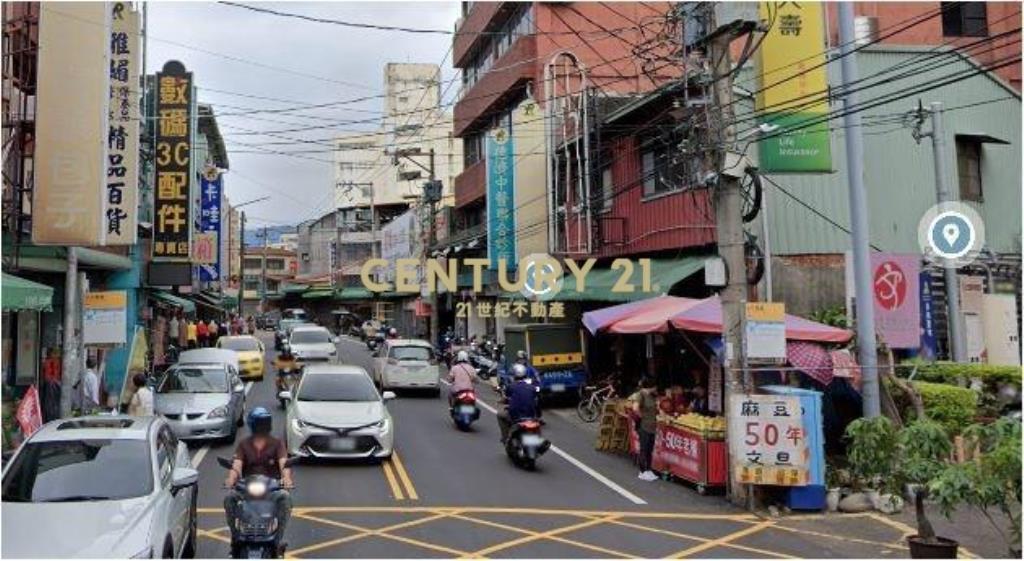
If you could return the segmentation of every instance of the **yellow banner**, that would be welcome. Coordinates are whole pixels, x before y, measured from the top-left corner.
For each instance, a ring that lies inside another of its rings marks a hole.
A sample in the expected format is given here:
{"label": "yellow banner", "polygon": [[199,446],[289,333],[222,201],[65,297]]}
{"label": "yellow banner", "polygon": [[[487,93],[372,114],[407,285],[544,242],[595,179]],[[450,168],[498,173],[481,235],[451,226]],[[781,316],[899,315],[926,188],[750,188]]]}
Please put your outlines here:
{"label": "yellow banner", "polygon": [[746,303],[746,310],[747,319],[752,321],[773,322],[783,322],[785,314],[785,307],[784,303],[777,303],[761,302],[759,303]]}
{"label": "yellow banner", "polygon": [[126,307],[126,291],[103,291],[101,292],[90,292],[85,295],[84,303],[84,307],[91,310],[102,309],[121,309]]}
{"label": "yellow banner", "polygon": [[[760,2],[759,14],[762,21],[768,22],[771,26],[759,49],[762,83],[758,101],[759,109],[774,112],[798,108],[800,112],[827,112],[828,107],[824,100],[827,86],[827,77],[825,65],[825,53],[826,47],[822,4],[818,2]],[[807,103],[820,98],[821,102]]]}
{"label": "yellow banner", "polygon": [[532,357],[533,366],[546,366],[572,364],[578,364],[582,363],[582,353],[575,353],[550,354],[542,355],[536,355]]}

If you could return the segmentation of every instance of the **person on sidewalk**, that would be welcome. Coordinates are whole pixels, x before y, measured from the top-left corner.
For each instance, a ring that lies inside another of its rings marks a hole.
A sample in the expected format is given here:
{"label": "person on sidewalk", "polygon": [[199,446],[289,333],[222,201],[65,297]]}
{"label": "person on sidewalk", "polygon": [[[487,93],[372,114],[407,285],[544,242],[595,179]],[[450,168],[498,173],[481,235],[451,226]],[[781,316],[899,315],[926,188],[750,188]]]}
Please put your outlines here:
{"label": "person on sidewalk", "polygon": [[208,322],[208,329],[209,347],[215,347],[219,336],[219,328],[217,323],[215,319],[211,318]]}
{"label": "person on sidewalk", "polygon": [[176,314],[172,312],[168,323],[167,334],[167,339],[170,344],[177,344],[180,332],[179,319]]}
{"label": "person on sidewalk", "polygon": [[176,334],[178,348],[182,351],[188,348],[188,336],[189,330],[187,321],[183,314],[179,311],[177,314],[179,330]]}
{"label": "person on sidewalk", "polygon": [[135,388],[135,392],[128,406],[128,415],[135,416],[154,416],[154,403],[153,392],[146,384],[146,377],[142,374],[135,374],[132,379],[133,384]]}
{"label": "person on sidewalk", "polygon": [[201,348],[205,348],[209,347],[209,332],[208,327],[206,323],[200,319],[196,322],[197,336],[198,346]]}
{"label": "person on sidewalk", "polygon": [[198,337],[198,328],[195,321],[187,321],[187,330],[188,348],[193,349],[197,348],[199,340]]}
{"label": "person on sidewalk", "polygon": [[84,371],[75,389],[79,392],[80,398],[80,408],[81,414],[89,414],[99,406],[99,380],[95,370],[96,364],[94,358],[87,358]]}
{"label": "person on sidewalk", "polygon": [[639,440],[639,458],[640,472],[637,478],[647,481],[653,481],[658,479],[651,469],[657,421],[658,407],[655,382],[653,378],[647,377],[642,379],[640,391],[636,395],[636,399],[633,405],[633,411],[638,416],[637,429]]}

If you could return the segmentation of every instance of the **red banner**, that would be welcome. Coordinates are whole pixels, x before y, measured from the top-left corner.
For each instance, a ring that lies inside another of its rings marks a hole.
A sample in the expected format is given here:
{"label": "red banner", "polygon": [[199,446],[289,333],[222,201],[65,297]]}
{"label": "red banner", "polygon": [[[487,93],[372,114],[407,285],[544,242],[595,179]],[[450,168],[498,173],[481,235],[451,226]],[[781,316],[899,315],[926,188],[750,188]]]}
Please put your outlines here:
{"label": "red banner", "polygon": [[19,424],[22,432],[26,439],[30,436],[42,426],[42,419],[39,395],[35,385],[31,385],[26,392],[19,404],[16,410],[15,417]]}
{"label": "red banner", "polygon": [[655,470],[662,472],[666,471],[680,477],[693,481],[702,481],[703,446],[700,437],[683,429],[659,423],[657,431],[652,463]]}

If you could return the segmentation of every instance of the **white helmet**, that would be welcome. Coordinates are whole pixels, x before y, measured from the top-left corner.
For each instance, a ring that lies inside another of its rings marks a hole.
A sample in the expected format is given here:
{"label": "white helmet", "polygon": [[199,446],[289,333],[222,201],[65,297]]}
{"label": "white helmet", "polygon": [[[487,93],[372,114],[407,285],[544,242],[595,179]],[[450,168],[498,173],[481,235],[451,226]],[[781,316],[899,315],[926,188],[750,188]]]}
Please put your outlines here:
{"label": "white helmet", "polygon": [[512,372],[514,379],[519,380],[525,379],[527,375],[527,370],[525,365],[521,364],[515,364],[512,368]]}
{"label": "white helmet", "polygon": [[468,353],[464,350],[459,350],[456,356],[456,362],[467,362],[469,361],[469,357]]}

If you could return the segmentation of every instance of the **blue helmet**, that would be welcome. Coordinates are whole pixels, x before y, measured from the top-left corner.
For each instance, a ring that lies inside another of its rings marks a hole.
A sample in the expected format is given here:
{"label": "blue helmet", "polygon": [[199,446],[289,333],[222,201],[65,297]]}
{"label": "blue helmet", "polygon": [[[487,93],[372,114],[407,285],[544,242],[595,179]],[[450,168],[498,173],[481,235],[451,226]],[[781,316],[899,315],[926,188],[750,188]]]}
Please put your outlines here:
{"label": "blue helmet", "polygon": [[247,417],[247,423],[250,429],[253,434],[267,434],[271,432],[272,424],[272,416],[269,410],[262,406],[254,408],[250,411]]}

